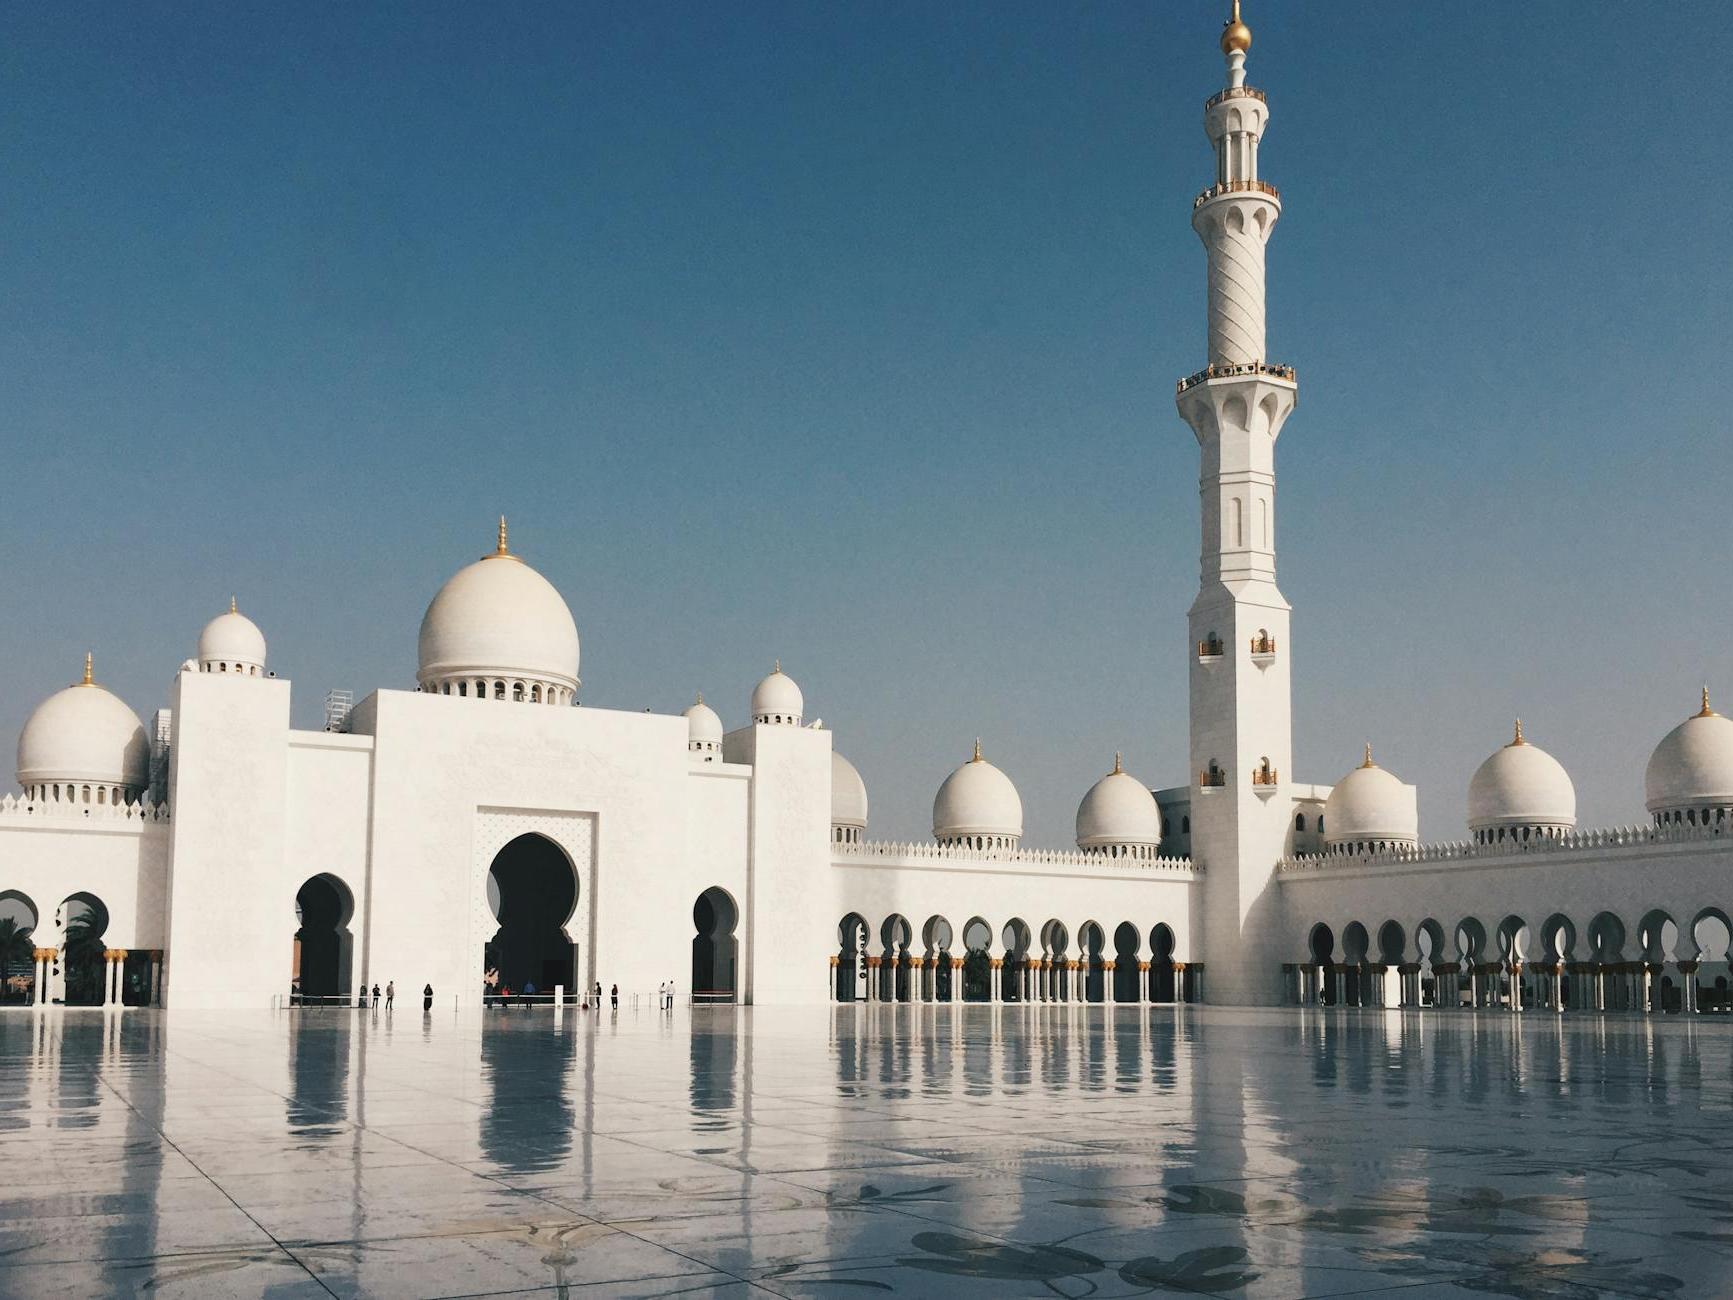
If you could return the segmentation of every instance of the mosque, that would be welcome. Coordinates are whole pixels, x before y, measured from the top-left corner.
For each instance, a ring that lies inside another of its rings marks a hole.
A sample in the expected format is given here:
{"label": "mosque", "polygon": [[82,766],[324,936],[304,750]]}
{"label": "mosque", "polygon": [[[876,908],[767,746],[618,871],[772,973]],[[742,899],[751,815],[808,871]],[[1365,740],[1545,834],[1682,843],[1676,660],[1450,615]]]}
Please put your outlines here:
{"label": "mosque", "polygon": [[1202,107],[1216,172],[1191,209],[1208,262],[1208,364],[1177,384],[1177,409],[1201,450],[1201,578],[1182,654],[1189,677],[1189,775],[1157,790],[1116,764],[1081,797],[1074,849],[1025,846],[1018,789],[978,745],[936,791],[930,843],[870,840],[866,786],[780,665],[751,690],[747,722],[730,731],[702,696],[679,717],[579,707],[579,631],[559,592],[511,548],[503,519],[492,552],[457,572],[433,597],[421,622],[416,687],[328,700],[324,730],[291,727],[291,682],[269,671],[265,635],[234,603],[205,626],[148,726],[84,664],[83,679],[41,702],[18,737],[16,794],[0,800],[0,991],[12,1003],[225,1008],[336,1000],[378,982],[472,1006],[500,987],[573,993],[602,982],[642,995],[667,978],[671,931],[692,952],[682,999],[767,1004],[843,1001],[1313,1004],[1703,1013],[1727,1011],[1733,856],[1733,724],[1708,702],[1662,737],[1646,769],[1647,825],[1583,830],[1567,770],[1517,726],[1470,778],[1467,835],[1449,843],[1418,843],[1416,790],[1366,756],[1334,785],[1297,782],[1291,769],[1290,608],[1276,583],[1274,450],[1298,397],[1295,370],[1268,360],[1264,261],[1283,203],[1258,166],[1270,105],[1244,71],[1252,37],[1236,7],[1222,37],[1226,82]]}

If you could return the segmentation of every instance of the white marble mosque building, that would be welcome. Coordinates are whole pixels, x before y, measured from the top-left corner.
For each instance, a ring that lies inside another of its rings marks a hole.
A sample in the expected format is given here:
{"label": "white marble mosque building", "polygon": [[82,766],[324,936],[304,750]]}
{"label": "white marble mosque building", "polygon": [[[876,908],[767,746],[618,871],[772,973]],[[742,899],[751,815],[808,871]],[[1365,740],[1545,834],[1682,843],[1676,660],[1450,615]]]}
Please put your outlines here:
{"label": "white marble mosque building", "polygon": [[802,691],[779,666],[751,690],[748,722],[730,732],[702,697],[680,717],[579,707],[579,635],[561,594],[511,549],[502,519],[494,552],[458,571],[432,599],[420,628],[417,684],[331,704],[323,731],[291,727],[291,682],[268,671],[266,637],[234,604],[206,625],[149,725],[86,671],[35,709],[17,742],[19,794],[0,800],[0,916],[17,922],[4,969],[8,1002],[243,1008],[348,996],[377,982],[471,1006],[499,987],[573,993],[601,981],[643,996],[667,978],[668,925],[690,926],[690,980],[679,997],[769,1004],[837,1000],[1168,1002],[1725,1011],[1733,886],[1733,722],[1702,706],[1661,738],[1646,769],[1648,825],[1584,830],[1566,769],[1518,727],[1470,778],[1467,836],[1447,844],[1418,843],[1416,790],[1367,757],[1332,786],[1295,781],[1291,761],[1289,606],[1276,583],[1274,443],[1296,404],[1296,373],[1265,353],[1265,252],[1283,206],[1258,166],[1270,105],[1244,78],[1251,34],[1236,9],[1222,37],[1227,83],[1203,105],[1216,173],[1191,212],[1208,257],[1208,364],[1178,384],[1177,407],[1201,449],[1202,579],[1188,618],[1189,778],[1158,790],[1116,765],[1081,797],[1074,850],[1025,846],[1018,790],[979,748],[937,790],[930,843],[870,840],[866,784],[808,713]]}

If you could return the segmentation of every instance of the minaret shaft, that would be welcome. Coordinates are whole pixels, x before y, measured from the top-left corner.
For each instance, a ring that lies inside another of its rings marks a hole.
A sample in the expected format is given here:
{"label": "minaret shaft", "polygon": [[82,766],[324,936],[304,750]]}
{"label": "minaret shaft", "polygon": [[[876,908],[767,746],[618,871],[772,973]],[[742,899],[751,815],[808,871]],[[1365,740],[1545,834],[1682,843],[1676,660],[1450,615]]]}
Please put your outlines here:
{"label": "minaret shaft", "polygon": [[1273,869],[1288,847],[1292,808],[1289,608],[1276,583],[1274,447],[1297,394],[1292,370],[1267,364],[1265,348],[1265,248],[1282,209],[1275,188],[1258,179],[1258,147],[1269,118],[1265,96],[1245,84],[1244,64],[1251,33],[1236,17],[1223,35],[1228,84],[1205,105],[1205,127],[1216,156],[1216,182],[1194,202],[1193,224],[1208,257],[1208,365],[1179,385],[1177,405],[1199,443],[1201,513],[1200,590],[1190,612],[1191,808],[1193,856],[1205,867],[1203,946],[1206,997],[1212,1002],[1269,1003],[1279,1000],[1278,905]]}

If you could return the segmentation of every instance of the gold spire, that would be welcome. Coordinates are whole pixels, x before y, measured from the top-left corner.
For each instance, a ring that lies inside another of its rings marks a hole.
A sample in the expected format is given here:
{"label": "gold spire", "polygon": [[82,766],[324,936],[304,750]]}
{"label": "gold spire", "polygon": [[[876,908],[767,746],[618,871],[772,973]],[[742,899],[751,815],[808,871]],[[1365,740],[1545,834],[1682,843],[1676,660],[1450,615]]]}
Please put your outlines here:
{"label": "gold spire", "polygon": [[1521,720],[1518,717],[1515,721],[1514,736],[1513,740],[1510,744],[1510,747],[1521,746],[1527,743],[1523,735]]}
{"label": "gold spire", "polygon": [[1221,49],[1226,56],[1236,52],[1243,53],[1250,49],[1252,41],[1251,29],[1241,19],[1240,0],[1233,0],[1232,16],[1225,25],[1221,41]]}
{"label": "gold spire", "polygon": [[980,737],[976,737],[974,744],[972,762],[978,763],[983,761]]}
{"label": "gold spire", "polygon": [[702,692],[701,690],[696,693],[696,704],[701,706],[704,702]]}
{"label": "gold spire", "polygon": [[1696,717],[1709,717],[1720,716],[1711,708],[1709,689],[1705,684],[1702,689],[1702,704],[1700,713]]}
{"label": "gold spire", "polygon": [[84,686],[94,686],[93,669],[93,655],[90,651],[86,653],[83,676],[80,684]]}
{"label": "gold spire", "polygon": [[1116,752],[1113,775],[1123,774],[1122,756],[1122,752]]}
{"label": "gold spire", "polygon": [[1361,768],[1372,768],[1376,766],[1373,760],[1372,746],[1369,741],[1365,745],[1364,758]]}
{"label": "gold spire", "polygon": [[780,665],[780,659],[778,658],[773,661],[773,675],[780,674],[782,671]]}
{"label": "gold spire", "polygon": [[238,613],[237,598],[233,595],[231,595],[231,599],[229,613],[234,614]]}
{"label": "gold spire", "polygon": [[509,554],[507,518],[502,514],[499,519],[496,554],[505,555]]}

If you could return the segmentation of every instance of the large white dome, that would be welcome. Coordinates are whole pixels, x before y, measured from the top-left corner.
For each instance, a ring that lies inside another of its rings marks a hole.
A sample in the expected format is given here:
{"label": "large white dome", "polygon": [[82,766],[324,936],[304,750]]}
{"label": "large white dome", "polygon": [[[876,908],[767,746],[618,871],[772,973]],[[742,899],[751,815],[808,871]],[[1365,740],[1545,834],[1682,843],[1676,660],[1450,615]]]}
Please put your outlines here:
{"label": "large white dome", "polygon": [[1653,814],[1733,807],[1733,722],[1712,710],[1705,687],[1701,711],[1670,731],[1654,750],[1645,772],[1646,807]]}
{"label": "large white dome", "polygon": [[833,749],[831,759],[831,821],[834,828],[864,831],[868,817],[868,797],[864,782],[857,770],[847,759]]}
{"label": "large white dome", "polygon": [[755,723],[791,725],[799,725],[803,719],[804,702],[801,690],[791,677],[782,672],[778,659],[771,673],[758,683],[751,695],[751,715]]}
{"label": "large white dome", "polygon": [[579,685],[579,638],[570,610],[551,583],[509,551],[503,518],[496,552],[464,568],[447,581],[431,601],[420,626],[418,682],[424,691],[455,695],[475,693],[478,682],[488,697],[512,699],[520,698],[567,704]]}
{"label": "large white dome", "polygon": [[1468,794],[1469,827],[1476,833],[1512,828],[1554,831],[1575,827],[1576,801],[1573,784],[1562,765],[1550,754],[1525,740],[1518,721],[1513,741],[1496,751],[1483,762],[1471,778]]}
{"label": "large white dome", "polygon": [[723,725],[718,715],[703,701],[703,695],[699,693],[694,704],[686,709],[683,716],[688,720],[688,747],[690,751],[712,755],[720,752],[724,733]]}
{"label": "large white dome", "polygon": [[1114,771],[1093,784],[1081,802],[1076,816],[1076,843],[1084,851],[1114,848],[1152,849],[1159,844],[1161,831],[1160,810],[1151,791],[1141,782],[1124,772],[1120,757],[1116,755]]}
{"label": "large white dome", "polygon": [[976,839],[992,842],[993,847],[1019,840],[1022,833],[1022,805],[1014,785],[1002,771],[982,758],[980,746],[977,741],[973,758],[953,771],[941,785],[934,802],[933,819],[934,837],[942,842]]}
{"label": "large white dome", "polygon": [[1325,842],[1330,846],[1413,844],[1418,840],[1417,808],[1413,789],[1374,763],[1369,744],[1364,762],[1335,785],[1325,804]]}
{"label": "large white dome", "polygon": [[19,785],[41,797],[40,787],[59,785],[122,787],[130,801],[149,785],[149,742],[139,718],[122,700],[93,682],[90,663],[87,658],[85,681],[51,695],[33,711],[20,734],[17,750],[17,776]]}
{"label": "large white dome", "polygon": [[229,611],[218,616],[205,625],[198,639],[197,658],[200,670],[212,672],[237,672],[255,676],[264,674],[266,659],[266,643],[261,631],[249,618],[239,613],[232,597]]}

